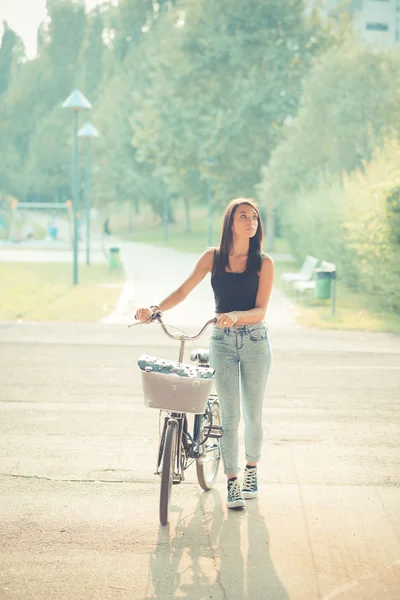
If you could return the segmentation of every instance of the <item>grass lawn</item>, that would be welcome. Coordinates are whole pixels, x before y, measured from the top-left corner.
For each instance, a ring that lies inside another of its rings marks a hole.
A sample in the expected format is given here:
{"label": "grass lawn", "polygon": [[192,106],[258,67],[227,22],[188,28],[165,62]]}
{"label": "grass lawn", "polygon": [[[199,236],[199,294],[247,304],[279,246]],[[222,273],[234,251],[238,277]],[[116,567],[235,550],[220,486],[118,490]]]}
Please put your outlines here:
{"label": "grass lawn", "polygon": [[[400,332],[400,316],[392,313],[384,313],[363,295],[357,294],[350,290],[338,279],[336,285],[336,304],[335,315],[332,314],[332,300],[319,300],[314,298],[313,291],[301,294],[297,302],[298,311],[297,322],[306,326],[324,329]],[[293,272],[297,270],[292,263],[276,263],[275,268],[276,273],[275,280],[275,286],[290,298],[296,302],[296,295],[286,291],[280,279],[280,275],[285,272]]]}
{"label": "grass lawn", "polygon": [[75,287],[72,283],[72,268],[71,264],[45,263],[30,263],[0,262],[0,283],[2,292],[0,296],[0,320],[13,321],[17,320],[38,321],[82,321],[91,322],[96,321],[110,313],[114,309],[122,288],[124,277],[123,272],[109,272],[107,265],[95,265],[88,266],[84,264],[79,266],[79,283]]}

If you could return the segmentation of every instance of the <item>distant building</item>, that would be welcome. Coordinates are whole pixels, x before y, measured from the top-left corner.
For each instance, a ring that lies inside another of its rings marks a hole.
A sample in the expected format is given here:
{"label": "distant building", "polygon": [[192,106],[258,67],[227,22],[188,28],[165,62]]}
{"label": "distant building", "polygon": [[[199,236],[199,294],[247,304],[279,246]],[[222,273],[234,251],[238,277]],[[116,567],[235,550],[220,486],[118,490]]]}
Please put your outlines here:
{"label": "distant building", "polygon": [[[326,14],[337,19],[341,13],[347,12],[353,17],[355,29],[367,42],[382,46],[400,45],[400,0],[349,0],[347,3],[342,0],[326,0],[324,4]],[[312,0],[307,3],[309,7],[317,3]]]}

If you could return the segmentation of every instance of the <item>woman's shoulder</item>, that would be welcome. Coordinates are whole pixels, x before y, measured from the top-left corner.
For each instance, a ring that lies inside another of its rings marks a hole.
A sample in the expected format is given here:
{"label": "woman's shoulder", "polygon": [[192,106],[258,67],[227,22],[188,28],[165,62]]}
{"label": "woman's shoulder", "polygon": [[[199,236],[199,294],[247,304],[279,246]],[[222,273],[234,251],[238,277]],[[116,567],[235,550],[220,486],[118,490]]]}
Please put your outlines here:
{"label": "woman's shoulder", "polygon": [[274,266],[274,263],[272,257],[265,252],[262,251],[260,252],[261,258],[260,266],[257,272],[259,276],[263,273],[273,270]]}
{"label": "woman's shoulder", "polygon": [[212,269],[214,259],[217,249],[217,248],[212,247],[208,247],[203,253],[200,257],[199,260],[202,264],[203,265],[210,270]]}
{"label": "woman's shoulder", "polygon": [[209,260],[211,257],[212,261],[216,255],[218,251],[218,248],[216,247],[208,247],[204,252],[202,255],[202,257],[207,257]]}
{"label": "woman's shoulder", "polygon": [[274,270],[274,262],[272,258],[268,253],[262,252],[262,259],[260,273],[273,274]]}
{"label": "woman's shoulder", "polygon": [[265,252],[261,252],[262,264],[274,264],[274,262],[271,256]]}

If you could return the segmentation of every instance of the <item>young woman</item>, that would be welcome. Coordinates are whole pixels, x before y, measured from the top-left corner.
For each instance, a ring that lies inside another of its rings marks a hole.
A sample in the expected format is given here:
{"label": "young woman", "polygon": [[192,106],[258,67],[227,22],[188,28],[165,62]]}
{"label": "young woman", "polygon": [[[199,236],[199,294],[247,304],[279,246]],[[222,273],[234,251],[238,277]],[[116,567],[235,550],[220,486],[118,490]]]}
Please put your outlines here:
{"label": "young woman", "polygon": [[[229,508],[241,508],[245,506],[245,499],[255,498],[258,494],[257,463],[260,459],[263,436],[262,415],[263,403],[270,363],[270,352],[266,326],[264,320],[273,283],[274,267],[272,259],[262,252],[263,230],[257,205],[250,199],[238,198],[231,201],[225,211],[219,248],[209,249],[200,256],[193,271],[180,287],[173,292],[159,304],[137,310],[136,319],[147,321],[155,309],[165,311],[174,307],[185,299],[192,290],[203,280],[207,273],[211,273],[211,283],[214,293],[217,322],[211,334],[210,347],[210,364],[215,370],[215,386],[221,406],[223,432],[221,446],[224,469],[227,476]],[[240,404],[242,404],[245,433],[246,464],[243,485],[238,480],[239,467],[238,430],[240,419]]]}

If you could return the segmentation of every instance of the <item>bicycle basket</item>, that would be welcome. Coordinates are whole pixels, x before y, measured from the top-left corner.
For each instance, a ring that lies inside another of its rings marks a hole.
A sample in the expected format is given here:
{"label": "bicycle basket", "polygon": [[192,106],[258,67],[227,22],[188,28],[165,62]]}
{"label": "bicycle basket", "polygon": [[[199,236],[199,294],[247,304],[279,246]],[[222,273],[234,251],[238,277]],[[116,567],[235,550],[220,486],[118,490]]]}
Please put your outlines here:
{"label": "bicycle basket", "polygon": [[183,412],[200,414],[204,413],[208,399],[212,389],[214,370],[207,368],[166,360],[156,357],[145,355],[140,355],[138,362],[141,372],[145,406],[173,412]]}

